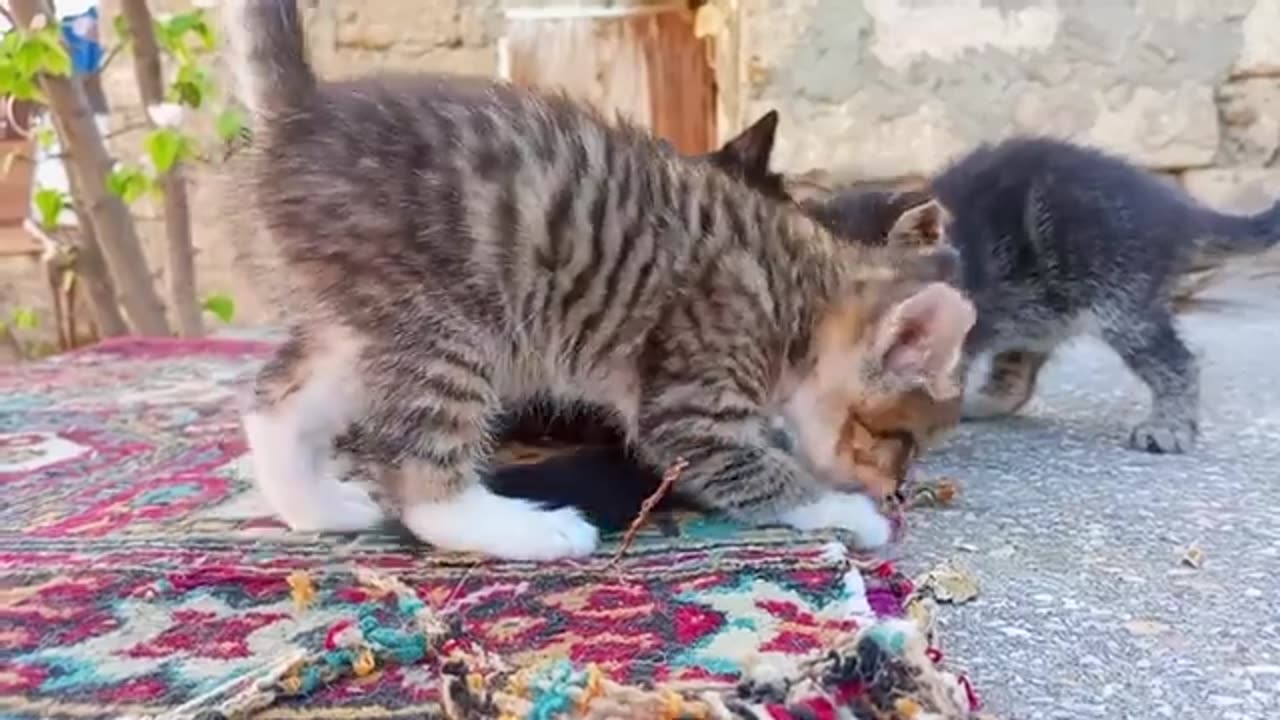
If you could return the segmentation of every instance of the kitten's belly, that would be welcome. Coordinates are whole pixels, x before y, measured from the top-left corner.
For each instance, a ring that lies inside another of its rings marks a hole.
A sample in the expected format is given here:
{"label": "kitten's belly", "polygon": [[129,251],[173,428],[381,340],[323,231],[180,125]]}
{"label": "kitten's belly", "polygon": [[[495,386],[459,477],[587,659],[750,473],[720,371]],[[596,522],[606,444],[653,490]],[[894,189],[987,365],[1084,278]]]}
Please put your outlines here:
{"label": "kitten's belly", "polygon": [[[1049,352],[1074,336],[1096,332],[1099,323],[1087,306],[1073,307],[1065,313],[1062,308],[1055,309],[1041,293],[1041,289],[1015,286],[974,298],[978,312],[977,322],[966,339],[966,351],[971,356],[988,351],[995,352],[1014,350]],[[1079,305],[1072,301],[1069,306]]]}
{"label": "kitten's belly", "polygon": [[508,404],[516,404],[535,396],[549,396],[553,402],[562,402],[567,405],[577,403],[609,409],[615,413],[623,431],[630,438],[636,426],[640,400],[640,384],[638,375],[632,367],[624,366],[582,374],[563,374],[543,375],[532,382],[522,383],[520,387],[504,394]]}
{"label": "kitten's belly", "polygon": [[975,333],[969,343],[970,353],[986,351],[999,352],[1015,350],[1048,353],[1072,338],[1082,335],[1100,335],[1100,320],[1091,312],[1083,311],[1067,316],[1053,315],[1046,313],[1025,312],[1001,319],[987,327],[982,335]]}
{"label": "kitten's belly", "polygon": [[617,414],[627,437],[631,437],[637,425],[640,400],[640,383],[638,375],[632,367],[620,367],[579,379],[576,388],[581,400],[609,407]]}

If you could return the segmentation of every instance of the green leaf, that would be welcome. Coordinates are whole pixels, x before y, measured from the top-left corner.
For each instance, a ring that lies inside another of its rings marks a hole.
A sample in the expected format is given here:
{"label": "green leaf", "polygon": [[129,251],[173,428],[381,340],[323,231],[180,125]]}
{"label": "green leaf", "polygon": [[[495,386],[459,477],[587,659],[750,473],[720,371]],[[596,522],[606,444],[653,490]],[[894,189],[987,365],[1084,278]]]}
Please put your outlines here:
{"label": "green leaf", "polygon": [[26,307],[18,307],[13,310],[11,321],[13,326],[18,329],[25,330],[33,330],[39,327],[39,318],[33,309]]}
{"label": "green leaf", "polygon": [[33,76],[16,77],[10,88],[10,94],[17,99],[43,102],[45,97],[39,88]]}
{"label": "green leaf", "polygon": [[41,52],[41,71],[51,75],[62,76],[70,76],[72,69],[71,57],[63,45],[56,25],[40,31],[32,40],[40,46]]}
{"label": "green leaf", "polygon": [[203,9],[196,10],[176,14],[163,21],[156,21],[155,30],[158,42],[162,47],[182,63],[189,62],[193,57],[192,49],[187,41],[188,35],[196,38],[200,50],[205,51],[214,49],[216,41],[214,31]]}
{"label": "green leaf", "polygon": [[186,63],[181,65],[168,93],[170,100],[195,108],[201,107],[206,97],[210,95],[213,85],[210,75],[200,67],[192,63]]}
{"label": "green leaf", "polygon": [[127,205],[135,202],[145,194],[151,186],[151,182],[141,168],[121,164],[116,166],[108,175],[105,182],[107,190],[120,197]]}
{"label": "green leaf", "polygon": [[34,76],[43,67],[45,51],[43,45],[28,36],[19,46],[12,56],[12,62],[19,76],[24,77]]}
{"label": "green leaf", "polygon": [[18,74],[9,57],[0,58],[0,95],[4,95],[11,94],[11,90],[13,86],[18,78]]}
{"label": "green leaf", "polygon": [[128,42],[131,37],[131,31],[128,24],[127,19],[123,14],[118,14],[112,18],[113,29],[117,37],[122,42]]}
{"label": "green leaf", "polygon": [[197,35],[202,45],[202,49],[208,51],[213,51],[217,45],[217,36],[212,24],[205,21],[200,24],[194,31]]}
{"label": "green leaf", "polygon": [[144,140],[144,147],[157,173],[162,175],[168,172],[173,166],[186,157],[189,152],[190,144],[186,137],[177,130],[172,128],[159,128],[149,133]]}
{"label": "green leaf", "polygon": [[23,33],[10,31],[5,33],[0,41],[0,55],[6,56],[11,56],[21,44],[23,37]]}
{"label": "green leaf", "polygon": [[58,225],[59,216],[68,205],[68,197],[64,192],[51,188],[39,188],[34,195],[34,201],[40,216],[40,222],[42,227],[48,230],[55,229]]}
{"label": "green leaf", "polygon": [[181,13],[176,13],[168,18],[166,22],[162,23],[166,33],[173,37],[178,38],[195,29],[204,22],[202,11],[198,9]]}
{"label": "green leaf", "polygon": [[57,135],[54,127],[46,126],[38,129],[34,134],[39,147],[45,150],[49,150],[53,147],[57,140]]}
{"label": "green leaf", "polygon": [[223,142],[229,142],[239,137],[245,128],[245,117],[237,108],[224,108],[217,116],[215,120],[215,129],[218,136]]}
{"label": "green leaf", "polygon": [[236,309],[234,300],[228,295],[221,293],[214,293],[205,297],[202,303],[202,308],[215,316],[225,324],[231,323],[234,318]]}

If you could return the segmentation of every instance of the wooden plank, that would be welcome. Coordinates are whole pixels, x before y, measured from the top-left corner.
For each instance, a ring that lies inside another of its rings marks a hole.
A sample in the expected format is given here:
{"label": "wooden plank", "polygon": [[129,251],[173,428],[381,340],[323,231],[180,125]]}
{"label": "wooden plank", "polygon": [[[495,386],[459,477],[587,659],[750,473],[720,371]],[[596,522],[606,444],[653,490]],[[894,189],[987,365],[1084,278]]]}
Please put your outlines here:
{"label": "wooden plank", "polygon": [[671,142],[681,153],[707,153],[716,146],[716,97],[710,42],[693,36],[694,15],[685,3],[655,7],[652,3],[610,5],[587,4],[558,11],[551,7],[530,13],[514,7],[508,14],[508,32],[505,42],[507,78],[516,84],[560,89],[590,104],[608,116],[619,113]]}
{"label": "wooden plank", "polygon": [[0,257],[27,256],[39,256],[43,250],[39,242],[23,229],[21,225],[6,224],[0,224]]}
{"label": "wooden plank", "polygon": [[32,160],[35,150],[33,141],[18,136],[0,141],[0,160],[12,153],[17,154],[9,164],[9,172],[0,177],[0,254],[7,255],[39,253],[42,245],[22,228],[23,223],[30,213],[31,198],[34,175],[34,164]]}

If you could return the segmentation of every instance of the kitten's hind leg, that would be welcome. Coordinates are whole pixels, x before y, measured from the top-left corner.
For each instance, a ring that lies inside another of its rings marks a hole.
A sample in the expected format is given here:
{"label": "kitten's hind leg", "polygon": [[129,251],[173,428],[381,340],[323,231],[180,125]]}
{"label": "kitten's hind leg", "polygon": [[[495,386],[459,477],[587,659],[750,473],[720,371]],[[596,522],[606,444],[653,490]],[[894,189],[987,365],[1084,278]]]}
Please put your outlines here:
{"label": "kitten's hind leg", "polygon": [[402,523],[419,539],[443,549],[481,553],[509,559],[544,560],[590,554],[598,544],[598,531],[574,507],[548,510],[530,501],[496,495],[480,481],[480,471],[490,456],[489,425],[501,408],[492,380],[490,356],[475,345],[456,337],[435,339],[433,347],[389,348],[367,354],[363,373],[370,392],[367,410],[361,421],[363,451],[382,465],[382,481],[400,501]]}
{"label": "kitten's hind leg", "polygon": [[341,332],[331,331],[312,336],[292,335],[260,371],[255,384],[253,403],[243,420],[253,478],[272,510],[294,530],[348,532],[367,529],[380,524],[384,513],[362,487],[339,481],[338,470],[331,460],[332,439],[348,426],[362,400],[362,390],[355,371],[360,342]]}
{"label": "kitten's hind leg", "polygon": [[965,394],[963,413],[964,419],[987,419],[1014,414],[1028,402],[1034,393],[1039,372],[1049,357],[1048,353],[1025,350],[1010,350],[997,353],[991,358],[991,366],[985,383],[975,391]]}
{"label": "kitten's hind leg", "polygon": [[1192,449],[1198,435],[1199,375],[1196,359],[1180,338],[1169,312],[1163,308],[1145,311],[1107,313],[1106,317],[1115,319],[1102,325],[1102,337],[1121,357],[1132,371],[1151,389],[1152,407],[1148,418],[1132,429],[1129,442],[1133,448],[1154,453],[1182,453]]}

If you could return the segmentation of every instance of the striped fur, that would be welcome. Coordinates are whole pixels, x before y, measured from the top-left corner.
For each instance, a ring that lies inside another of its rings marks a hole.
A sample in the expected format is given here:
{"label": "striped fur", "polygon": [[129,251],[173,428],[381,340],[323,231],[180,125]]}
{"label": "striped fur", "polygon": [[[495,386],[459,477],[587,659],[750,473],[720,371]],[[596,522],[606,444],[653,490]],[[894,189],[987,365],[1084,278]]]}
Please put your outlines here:
{"label": "striped fur", "polygon": [[[623,446],[624,440],[606,410],[578,405],[570,407],[544,400],[525,408],[501,427],[502,442],[578,445],[573,449],[563,449],[542,460],[505,466],[485,481],[500,495],[529,500],[551,509],[570,507],[582,511],[600,530],[624,530],[639,511],[642,502],[658,490],[662,473],[642,466]],[[880,497],[896,493],[904,483],[919,453],[935,444],[960,420],[959,398],[936,398],[924,391],[883,395],[866,394],[849,409],[837,439],[838,454],[852,466],[847,475],[856,479],[858,486]],[[867,244],[940,244],[948,218],[926,191],[844,190],[826,197],[799,202],[806,212],[840,237]],[[776,111],[769,111],[704,160],[770,196],[791,201],[782,177],[769,168],[778,119]],[[775,422],[775,446],[788,449],[793,445],[784,422]],[[686,507],[690,504],[678,491],[665,496],[658,509]],[[607,487],[597,487],[603,477],[609,479]]]}
{"label": "striped fur", "polygon": [[[677,156],[636,126],[610,124],[570,100],[483,81],[444,76],[377,77],[317,84],[307,67],[293,3],[241,0],[230,6],[248,105],[254,109],[254,141],[237,175],[248,211],[284,264],[277,277],[292,299],[293,336],[258,377],[254,403],[244,419],[257,481],[273,508],[295,528],[348,531],[380,522],[380,508],[323,463],[339,434],[358,456],[373,464],[403,523],[419,538],[443,547],[530,559],[582,554],[595,547],[595,529],[573,509],[550,510],[490,493],[480,481],[491,451],[491,425],[504,408],[539,394],[580,400],[611,409],[641,464],[658,469],[681,456],[689,462],[681,487],[699,501],[743,520],[845,528],[872,547],[887,540],[888,526],[865,497],[835,492],[828,485],[846,479],[825,426],[839,422],[873,376],[886,393],[937,387],[955,368],[950,336],[934,326],[971,323],[969,303],[943,283],[955,274],[954,253],[863,247],[840,242],[799,210],[759,193],[706,163]],[[769,418],[781,409],[798,430],[800,453],[789,455],[767,442]]]}

